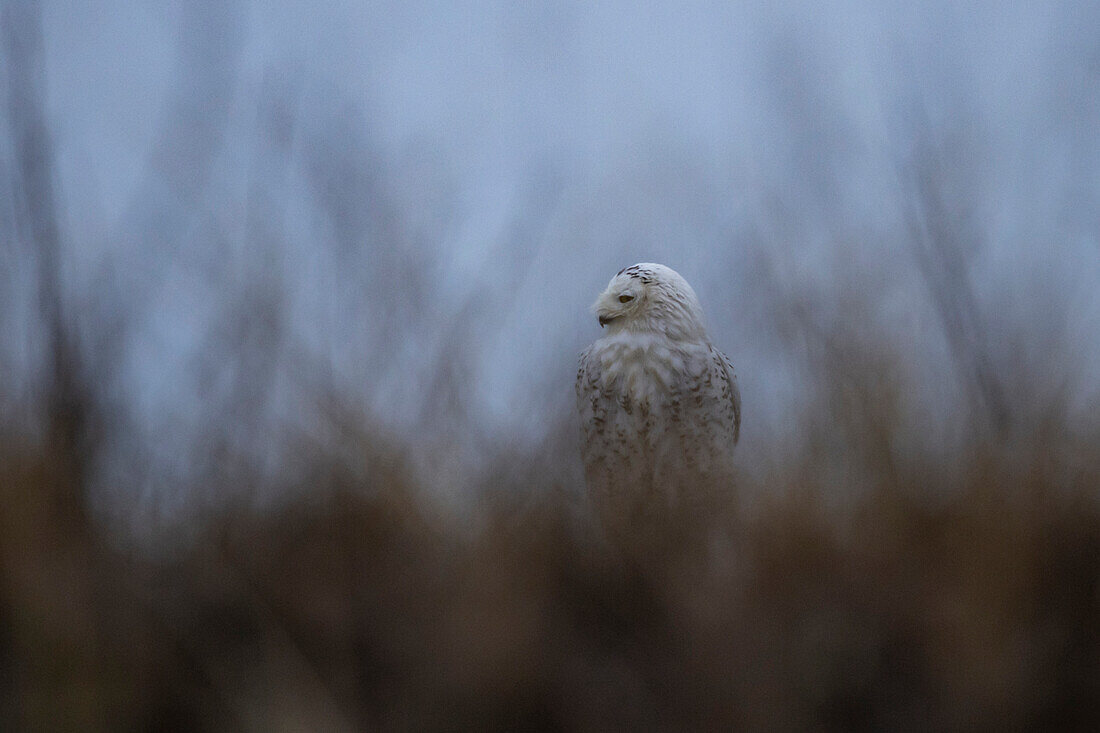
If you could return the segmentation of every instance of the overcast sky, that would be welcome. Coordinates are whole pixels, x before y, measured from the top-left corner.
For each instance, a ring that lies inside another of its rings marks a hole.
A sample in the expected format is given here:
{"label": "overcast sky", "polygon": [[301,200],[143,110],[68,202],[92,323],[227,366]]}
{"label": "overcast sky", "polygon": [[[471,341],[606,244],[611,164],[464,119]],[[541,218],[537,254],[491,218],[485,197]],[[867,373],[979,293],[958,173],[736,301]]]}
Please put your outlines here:
{"label": "overcast sky", "polygon": [[[912,2],[378,2],[192,3],[107,1],[43,3],[49,121],[55,140],[70,281],[75,291],[93,287],[105,268],[121,268],[122,307],[136,311],[119,374],[152,436],[163,420],[201,430],[201,406],[212,382],[197,375],[234,283],[256,277],[256,258],[270,260],[285,291],[284,323],[331,371],[331,378],[388,423],[412,430],[427,412],[421,400],[463,313],[471,363],[464,373],[482,424],[538,438],[539,410],[570,404],[575,353],[599,333],[587,307],[617,269],[637,261],[662,261],[680,271],[699,291],[716,343],[730,354],[741,376],[748,442],[777,433],[799,400],[791,343],[778,331],[772,305],[794,295],[858,289],[875,295],[877,318],[928,354],[943,354],[940,328],[905,243],[912,224],[913,170],[931,156],[974,241],[967,262],[983,307],[1007,321],[1064,329],[1074,350],[1051,358],[1096,364],[1100,349],[1100,3]],[[933,356],[924,375],[934,385],[944,362]]]}

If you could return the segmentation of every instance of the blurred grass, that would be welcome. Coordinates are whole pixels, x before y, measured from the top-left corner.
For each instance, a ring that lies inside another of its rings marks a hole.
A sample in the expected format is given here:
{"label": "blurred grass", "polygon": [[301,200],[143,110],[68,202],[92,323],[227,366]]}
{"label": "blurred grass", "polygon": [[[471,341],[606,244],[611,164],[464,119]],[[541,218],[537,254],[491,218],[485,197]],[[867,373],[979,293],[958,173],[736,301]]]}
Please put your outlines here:
{"label": "blurred grass", "polygon": [[352,441],[380,469],[356,474],[339,459],[308,451],[289,501],[264,509],[226,507],[195,520],[191,543],[156,558],[119,540],[90,517],[71,467],[82,465],[47,440],[36,445],[10,435],[0,442],[0,671],[4,730],[630,729],[909,730],[1096,729],[1100,724],[1100,486],[1094,444],[1044,422],[1008,441],[974,437],[943,465],[913,456],[896,461],[895,411],[861,398],[837,413],[846,475],[860,477],[861,490],[836,500],[836,470],[822,469],[823,452],[814,442],[754,486],[721,487],[705,516],[668,517],[661,549],[611,547],[592,523],[575,487],[507,484],[518,473],[501,466],[475,510],[455,510],[364,433]]}
{"label": "blurred grass", "polygon": [[[552,166],[536,176],[470,293],[440,299],[463,198],[448,190],[446,167],[402,170],[341,100],[299,119],[295,85],[265,84],[241,109],[255,105],[244,203],[219,192],[214,168],[237,169],[220,154],[246,37],[233,3],[197,4],[183,15],[175,83],[147,174],[119,229],[119,259],[94,277],[65,279],[80,268],[73,253],[98,246],[81,225],[67,228],[46,102],[46,47],[35,2],[4,5],[0,36],[10,243],[0,292],[0,731],[627,729],[629,730],[1100,730],[1100,427],[1067,293],[1036,290],[1033,277],[994,287],[1004,294],[988,300],[976,291],[969,264],[985,240],[1002,236],[986,211],[1006,206],[984,182],[982,119],[949,114],[958,135],[914,121],[913,148],[898,165],[901,232],[849,218],[833,180],[861,180],[862,148],[850,145],[806,185],[797,180],[828,157],[830,117],[807,113],[795,66],[784,62],[793,150],[806,160],[777,166],[776,211],[699,225],[737,229],[728,248],[708,247],[709,265],[729,298],[714,319],[747,324],[759,364],[792,363],[806,399],[791,425],[745,437],[738,486],[689,487],[699,503],[674,512],[622,518],[610,543],[594,522],[577,480],[576,427],[561,419],[556,385],[516,409],[545,441],[539,448],[485,433],[472,405],[491,380],[475,367],[478,352],[500,335],[484,326],[526,303],[530,284],[556,257],[534,242],[632,243],[635,220],[659,197],[624,167],[621,185],[637,193],[606,204],[627,222],[591,228]],[[148,341],[160,296],[196,313],[194,362],[162,380],[181,413],[201,413],[189,430],[135,425],[144,408],[127,343]],[[295,279],[295,251],[321,252],[335,271],[319,280]],[[896,298],[892,310],[928,307],[931,319],[890,312],[890,290],[925,286],[928,302]],[[405,431],[361,427],[397,406],[409,414]],[[148,514],[149,504],[178,500],[184,531]],[[484,479],[456,503],[453,477],[471,464]],[[819,269],[801,243],[827,238],[834,267]],[[305,237],[278,223],[300,208],[320,224]],[[846,242],[884,242],[885,262],[846,252]],[[1040,221],[1026,242],[1059,241],[1061,226]],[[707,202],[705,176],[687,175],[692,198]],[[225,243],[244,238],[238,262],[227,264]],[[1086,111],[1053,126],[1089,129]],[[689,250],[677,237],[653,255]],[[746,425],[753,423],[752,392],[746,389]]]}

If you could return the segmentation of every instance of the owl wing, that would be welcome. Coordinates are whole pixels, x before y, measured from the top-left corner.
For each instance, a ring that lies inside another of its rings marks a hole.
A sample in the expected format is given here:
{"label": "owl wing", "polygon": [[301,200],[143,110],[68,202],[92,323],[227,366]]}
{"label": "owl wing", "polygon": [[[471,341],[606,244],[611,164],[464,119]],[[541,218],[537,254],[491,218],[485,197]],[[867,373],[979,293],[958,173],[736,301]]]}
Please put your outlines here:
{"label": "owl wing", "polygon": [[592,353],[592,346],[582,352],[580,356],[575,388],[578,413],[580,417],[583,441],[582,446],[582,456],[586,465],[590,465],[600,449],[598,444],[607,438],[604,433],[610,405],[610,397],[602,390],[601,368],[600,361]]}
{"label": "owl wing", "polygon": [[717,367],[716,371],[719,402],[722,413],[722,423],[730,428],[732,435],[732,444],[736,445],[739,439],[739,435],[741,419],[741,397],[733,367],[727,356],[710,345],[710,358]]}

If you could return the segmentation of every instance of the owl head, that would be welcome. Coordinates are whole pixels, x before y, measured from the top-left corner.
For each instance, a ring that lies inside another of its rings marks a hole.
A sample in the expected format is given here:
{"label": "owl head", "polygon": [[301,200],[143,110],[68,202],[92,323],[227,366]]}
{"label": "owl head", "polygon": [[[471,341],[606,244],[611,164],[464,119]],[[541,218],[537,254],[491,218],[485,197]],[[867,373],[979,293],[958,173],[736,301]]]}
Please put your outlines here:
{"label": "owl head", "polygon": [[611,280],[591,308],[600,325],[609,329],[609,335],[624,332],[657,332],[669,338],[681,340],[702,340],[706,338],[701,306],[694,291],[684,278],[667,266],[654,263],[639,263],[620,270]]}

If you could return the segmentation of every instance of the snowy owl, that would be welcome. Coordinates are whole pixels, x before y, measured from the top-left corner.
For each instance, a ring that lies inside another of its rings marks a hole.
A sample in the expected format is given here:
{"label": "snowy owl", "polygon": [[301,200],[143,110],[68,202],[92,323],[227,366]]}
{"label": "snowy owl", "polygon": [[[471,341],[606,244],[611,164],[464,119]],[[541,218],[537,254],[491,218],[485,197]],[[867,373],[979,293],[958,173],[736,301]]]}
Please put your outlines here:
{"label": "snowy owl", "polygon": [[622,517],[642,511],[652,513],[685,501],[695,485],[724,483],[731,475],[731,453],[739,437],[741,401],[733,369],[728,359],[710,343],[703,324],[701,305],[691,286],[675,270],[661,264],[639,263],[617,272],[591,309],[608,332],[581,354],[576,384],[577,405],[583,429],[582,455],[590,495],[598,512]]}

